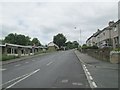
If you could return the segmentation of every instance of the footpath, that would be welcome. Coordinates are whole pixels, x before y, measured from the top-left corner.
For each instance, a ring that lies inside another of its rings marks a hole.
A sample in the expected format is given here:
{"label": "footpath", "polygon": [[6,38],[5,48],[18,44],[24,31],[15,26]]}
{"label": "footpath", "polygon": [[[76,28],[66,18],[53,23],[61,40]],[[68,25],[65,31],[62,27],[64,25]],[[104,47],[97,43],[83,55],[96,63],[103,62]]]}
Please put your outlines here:
{"label": "footpath", "polygon": [[32,58],[43,55],[47,54],[49,53],[43,53],[41,54],[33,55],[29,56],[25,56],[18,58],[5,61],[0,61],[0,65],[3,65],[16,62],[28,59]]}
{"label": "footpath", "polygon": [[112,64],[112,63],[100,60],[98,60],[86,54],[80,52],[76,50],[75,49],[75,53],[79,60],[80,60],[81,64],[85,65],[88,70],[90,73],[94,81],[95,81],[98,88],[118,88],[118,71],[120,68],[118,68],[119,64]]}

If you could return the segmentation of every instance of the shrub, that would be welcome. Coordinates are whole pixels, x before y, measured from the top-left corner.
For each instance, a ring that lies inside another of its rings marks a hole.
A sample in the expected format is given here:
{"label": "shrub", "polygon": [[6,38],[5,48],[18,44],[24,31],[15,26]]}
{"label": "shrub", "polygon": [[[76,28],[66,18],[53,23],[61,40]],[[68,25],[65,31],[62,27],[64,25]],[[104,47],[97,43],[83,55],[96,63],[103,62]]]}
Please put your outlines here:
{"label": "shrub", "polygon": [[1,56],[0,61],[4,61],[12,59],[19,58],[18,56],[12,55],[8,56],[6,55],[2,55],[2,58]]}
{"label": "shrub", "polygon": [[114,51],[120,51],[120,48],[116,48],[114,49],[112,50]]}

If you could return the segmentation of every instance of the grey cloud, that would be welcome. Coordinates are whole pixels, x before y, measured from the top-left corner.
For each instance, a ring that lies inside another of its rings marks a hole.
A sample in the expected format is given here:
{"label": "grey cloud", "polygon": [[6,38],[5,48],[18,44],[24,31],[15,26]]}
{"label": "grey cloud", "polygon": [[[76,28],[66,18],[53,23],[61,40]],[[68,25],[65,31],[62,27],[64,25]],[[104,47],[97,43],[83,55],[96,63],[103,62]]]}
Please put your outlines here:
{"label": "grey cloud", "polygon": [[[84,2],[78,3],[42,3],[38,2],[40,3],[9,3],[5,4],[4,8],[2,9],[4,10],[3,15],[5,16],[3,24],[7,27],[7,29],[3,29],[5,34],[12,32],[20,33],[28,35],[31,37],[37,37],[42,43],[46,44],[51,41],[52,41],[54,35],[55,35],[58,33],[63,33],[68,39],[69,40],[78,40],[79,38],[79,29],[83,30],[82,31],[81,36],[82,34],[82,43],[84,43],[87,38],[95,32],[98,28],[102,29],[103,28],[107,25],[109,20],[117,20],[117,3],[101,3],[97,2],[89,3],[82,3]],[[74,27],[77,27],[77,30],[74,30]],[[10,10],[11,12],[10,14],[9,12]]]}

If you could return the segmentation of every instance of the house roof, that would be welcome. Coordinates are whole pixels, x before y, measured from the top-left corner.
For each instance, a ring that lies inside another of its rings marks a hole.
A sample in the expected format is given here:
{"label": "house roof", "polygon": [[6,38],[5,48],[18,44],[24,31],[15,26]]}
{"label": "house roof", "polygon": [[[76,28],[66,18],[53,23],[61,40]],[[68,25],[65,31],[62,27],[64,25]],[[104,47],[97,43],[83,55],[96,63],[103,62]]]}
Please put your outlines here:
{"label": "house roof", "polygon": [[29,48],[32,48],[32,46],[26,46],[14,44],[5,43],[6,46],[10,46],[17,47]]}
{"label": "house roof", "polygon": [[7,45],[4,45],[0,44],[0,47],[5,47]]}
{"label": "house roof", "polygon": [[51,42],[49,44],[48,42],[48,47],[53,46],[57,47],[58,48],[59,48],[55,43]]}
{"label": "house roof", "polygon": [[110,26],[105,27],[103,30],[100,30],[95,33],[86,40],[86,42],[89,40],[93,37],[95,37],[101,33],[106,30],[108,30],[112,27],[116,26],[116,24],[120,23],[120,19],[114,23]]}
{"label": "house roof", "polygon": [[42,46],[29,46],[19,45],[15,44],[5,43],[5,45],[2,45],[0,44],[1,47],[10,46],[15,47],[28,48],[45,48]]}

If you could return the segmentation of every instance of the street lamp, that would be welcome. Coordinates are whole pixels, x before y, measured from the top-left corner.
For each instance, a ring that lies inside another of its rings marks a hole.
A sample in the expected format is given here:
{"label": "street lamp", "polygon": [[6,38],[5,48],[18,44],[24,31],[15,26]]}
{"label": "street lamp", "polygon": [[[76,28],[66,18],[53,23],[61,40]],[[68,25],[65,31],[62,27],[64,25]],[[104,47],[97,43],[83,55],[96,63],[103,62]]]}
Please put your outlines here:
{"label": "street lamp", "polygon": [[[81,37],[81,29],[79,29],[79,36],[80,34],[79,40],[80,38],[78,48],[79,50],[79,45],[82,46]],[[74,27],[75,31],[77,28],[78,27]],[[80,48],[80,49],[82,53],[82,48]]]}
{"label": "street lamp", "polygon": [[[80,34],[79,38],[80,40],[79,39],[79,44],[82,45],[81,38],[81,29],[79,29],[79,36]],[[77,28],[78,27],[74,27],[75,31]]]}

